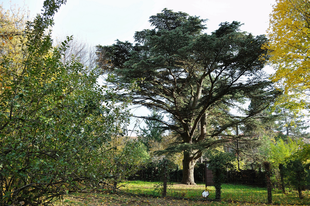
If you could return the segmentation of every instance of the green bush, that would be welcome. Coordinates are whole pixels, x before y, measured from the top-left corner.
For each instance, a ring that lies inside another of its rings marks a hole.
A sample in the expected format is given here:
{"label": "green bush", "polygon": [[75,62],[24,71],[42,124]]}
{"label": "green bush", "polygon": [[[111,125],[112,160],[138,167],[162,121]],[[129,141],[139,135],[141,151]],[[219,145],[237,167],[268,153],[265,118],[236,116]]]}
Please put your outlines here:
{"label": "green bush", "polygon": [[[126,113],[122,113],[123,105],[117,106],[113,101],[113,92],[97,84],[99,71],[91,68],[85,70],[83,65],[73,59],[72,61],[63,63],[61,59],[71,38],[67,38],[59,47],[53,49],[51,35],[47,30],[53,25],[53,15],[65,1],[61,0],[56,1],[45,0],[43,14],[37,16],[33,22],[28,22],[26,29],[19,34],[24,36],[27,41],[23,42],[21,46],[22,52],[18,58],[3,54],[0,64],[1,68],[1,81],[3,88],[0,93],[0,205],[47,205],[56,197],[60,197],[68,192],[75,191],[87,182],[95,182],[108,176],[104,172],[109,165],[101,163],[104,157],[111,149],[108,143],[112,136],[122,135],[122,125],[128,121]],[[130,147],[136,146],[133,142]],[[19,38],[17,35],[12,38]]]}
{"label": "green bush", "polygon": [[306,186],[309,173],[309,169],[307,172],[305,165],[299,160],[290,160],[287,164],[287,176],[290,184],[295,187],[298,191],[299,198],[302,199],[303,197],[302,193],[302,189]]}
{"label": "green bush", "polygon": [[209,154],[208,156],[209,160],[209,164],[208,168],[212,171],[213,175],[213,180],[216,191],[215,199],[217,200],[221,200],[221,186],[225,181],[226,176],[227,168],[230,164],[231,160],[232,162],[235,157],[230,153],[216,152]]}

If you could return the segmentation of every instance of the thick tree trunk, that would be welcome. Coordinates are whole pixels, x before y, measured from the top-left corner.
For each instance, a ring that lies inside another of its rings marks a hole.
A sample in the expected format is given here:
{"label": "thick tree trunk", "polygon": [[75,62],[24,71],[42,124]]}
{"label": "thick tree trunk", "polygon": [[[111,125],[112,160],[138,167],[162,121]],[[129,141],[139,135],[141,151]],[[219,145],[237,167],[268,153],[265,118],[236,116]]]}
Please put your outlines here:
{"label": "thick tree trunk", "polygon": [[189,185],[196,185],[194,178],[194,167],[196,163],[197,160],[193,159],[191,156],[188,152],[184,152],[183,165],[183,175],[181,183]]}

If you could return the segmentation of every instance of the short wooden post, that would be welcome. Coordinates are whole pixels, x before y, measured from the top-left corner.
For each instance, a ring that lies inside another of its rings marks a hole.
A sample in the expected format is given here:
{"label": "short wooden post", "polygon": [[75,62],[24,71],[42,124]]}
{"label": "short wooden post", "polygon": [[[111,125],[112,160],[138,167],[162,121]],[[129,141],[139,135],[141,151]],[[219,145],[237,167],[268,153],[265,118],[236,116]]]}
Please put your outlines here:
{"label": "short wooden post", "polygon": [[205,190],[207,190],[207,185],[208,187],[207,182],[208,178],[207,173],[207,161],[204,161],[205,165]]}

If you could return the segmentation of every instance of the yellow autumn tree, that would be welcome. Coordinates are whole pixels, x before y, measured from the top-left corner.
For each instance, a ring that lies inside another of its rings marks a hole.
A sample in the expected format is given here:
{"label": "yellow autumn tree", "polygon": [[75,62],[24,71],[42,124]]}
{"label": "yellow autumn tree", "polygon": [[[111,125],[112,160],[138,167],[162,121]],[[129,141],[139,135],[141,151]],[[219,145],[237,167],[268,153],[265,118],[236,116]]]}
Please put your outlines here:
{"label": "yellow autumn tree", "polygon": [[266,46],[269,51],[270,58],[269,62],[275,67],[276,73],[272,76],[272,80],[279,83],[278,84],[285,92],[286,96],[283,96],[283,101],[287,101],[287,99],[290,95],[290,101],[297,103],[299,108],[306,108],[309,106],[302,100],[305,93],[310,87],[310,40],[310,0],[276,0],[276,3],[273,8],[273,11],[270,16],[270,25],[268,30],[269,44]]}
{"label": "yellow autumn tree", "polygon": [[8,67],[4,67],[1,63],[0,68],[0,94],[7,88],[11,81],[17,78],[21,71],[21,67],[20,65],[22,61],[23,57],[22,52],[22,44],[25,40],[25,38],[22,34],[26,24],[27,18],[27,12],[25,8],[18,7],[13,5],[7,10],[0,5],[0,62],[4,62],[7,59],[13,59],[12,64],[15,64]]}

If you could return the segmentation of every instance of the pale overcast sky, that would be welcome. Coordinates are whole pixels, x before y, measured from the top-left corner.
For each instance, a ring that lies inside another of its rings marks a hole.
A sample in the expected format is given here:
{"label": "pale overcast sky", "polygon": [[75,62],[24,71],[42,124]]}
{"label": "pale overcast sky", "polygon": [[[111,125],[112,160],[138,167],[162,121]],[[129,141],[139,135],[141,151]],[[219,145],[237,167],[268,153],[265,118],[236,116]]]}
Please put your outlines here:
{"label": "pale overcast sky", "polygon": [[[229,22],[238,21],[245,24],[240,29],[256,35],[265,34],[269,23],[269,15],[272,10],[272,5],[275,4],[275,0],[67,0],[67,4],[62,6],[58,13],[55,16],[55,25],[53,29],[53,37],[62,40],[66,36],[72,35],[79,40],[93,46],[98,45],[110,45],[114,43],[116,39],[123,41],[127,40],[132,42],[135,31],[140,31],[144,29],[150,28],[149,17],[160,12],[165,8],[170,9],[176,12],[181,11],[193,16],[199,16],[203,19],[209,19],[206,23],[208,28],[207,33],[210,33],[218,28],[219,23],[227,21]],[[10,0],[0,0],[5,8],[9,8],[11,3],[21,7],[25,5],[29,9],[31,18],[41,11],[44,0]],[[137,115],[146,115],[150,112],[140,107],[131,111]],[[130,127],[131,129],[136,122],[132,122]]]}
{"label": "pale overcast sky", "polygon": [[[55,16],[55,25],[53,29],[53,36],[61,39],[65,36],[72,35],[79,40],[84,41],[92,45],[109,45],[114,43],[116,39],[123,41],[127,40],[132,41],[135,31],[139,31],[144,29],[149,28],[149,17],[158,13],[165,8],[188,13],[189,15],[198,16],[203,19],[209,19],[206,23],[208,28],[207,32],[209,33],[215,30],[221,22],[239,21],[245,25],[240,29],[255,34],[253,35],[265,34],[268,27],[269,15],[272,10],[272,5],[275,4],[275,0],[67,0],[66,6],[64,4]],[[19,7],[25,5],[30,11],[30,16],[35,16],[35,14],[40,12],[44,0],[0,0],[5,8],[9,8],[9,4],[17,4]]]}

